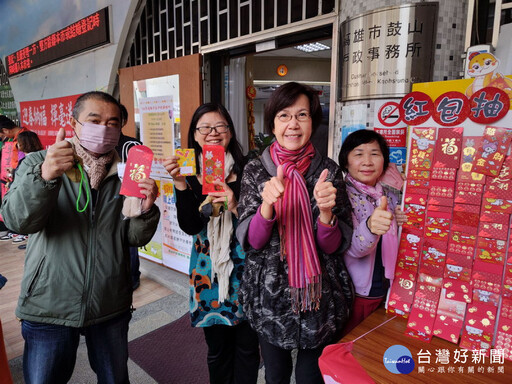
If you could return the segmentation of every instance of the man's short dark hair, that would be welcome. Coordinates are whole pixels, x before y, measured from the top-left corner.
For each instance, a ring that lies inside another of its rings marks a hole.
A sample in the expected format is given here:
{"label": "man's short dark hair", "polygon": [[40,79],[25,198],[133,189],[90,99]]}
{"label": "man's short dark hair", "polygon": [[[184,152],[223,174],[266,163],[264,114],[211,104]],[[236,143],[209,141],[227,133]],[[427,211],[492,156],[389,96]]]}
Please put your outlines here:
{"label": "man's short dark hair", "polygon": [[122,119],[122,109],[121,105],[114,97],[107,93],[100,91],[92,91],[80,95],[76,101],[72,111],[72,116],[77,120],[83,108],[83,103],[87,100],[92,99],[99,100],[107,103],[111,103],[117,106],[119,110],[120,119]]}
{"label": "man's short dark hair", "polygon": [[0,129],[12,129],[17,127],[17,126],[11,119],[4,115],[0,115]]}

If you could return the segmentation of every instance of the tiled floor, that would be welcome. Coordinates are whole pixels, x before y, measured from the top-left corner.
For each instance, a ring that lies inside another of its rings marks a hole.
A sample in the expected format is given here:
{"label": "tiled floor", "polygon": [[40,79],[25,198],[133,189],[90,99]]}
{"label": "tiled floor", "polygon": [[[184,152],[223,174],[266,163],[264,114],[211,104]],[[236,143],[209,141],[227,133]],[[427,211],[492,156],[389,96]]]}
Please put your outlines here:
{"label": "tiled floor", "polygon": [[[8,280],[6,284],[0,291],[0,316],[2,323],[6,348],[7,356],[9,360],[22,355],[23,351],[23,340],[21,335],[19,322],[16,318],[14,313],[20,291],[20,286],[23,272],[24,256],[25,250],[18,250],[18,244],[14,244],[10,241],[0,241],[0,274],[4,275]],[[149,278],[144,273],[141,277],[141,282],[140,286],[134,293],[134,307],[138,308],[144,305],[155,301],[173,293],[171,290]]]}

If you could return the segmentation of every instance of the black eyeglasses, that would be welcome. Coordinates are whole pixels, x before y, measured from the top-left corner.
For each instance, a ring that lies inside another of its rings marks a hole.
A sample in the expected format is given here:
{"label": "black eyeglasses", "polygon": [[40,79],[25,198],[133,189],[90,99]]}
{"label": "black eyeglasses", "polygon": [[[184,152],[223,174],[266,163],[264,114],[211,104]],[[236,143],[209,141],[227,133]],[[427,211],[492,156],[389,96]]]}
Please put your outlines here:
{"label": "black eyeglasses", "polygon": [[197,127],[196,130],[198,130],[200,134],[205,135],[207,135],[213,132],[214,129],[218,134],[220,134],[227,133],[229,130],[229,126],[224,124],[220,125],[212,126],[205,126]]}

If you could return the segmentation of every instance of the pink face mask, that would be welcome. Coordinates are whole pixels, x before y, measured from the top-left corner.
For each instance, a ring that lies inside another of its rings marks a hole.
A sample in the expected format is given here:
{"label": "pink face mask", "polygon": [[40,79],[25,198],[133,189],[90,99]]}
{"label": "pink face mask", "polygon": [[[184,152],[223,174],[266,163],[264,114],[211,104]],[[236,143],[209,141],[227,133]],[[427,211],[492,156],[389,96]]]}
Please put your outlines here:
{"label": "pink face mask", "polygon": [[83,147],[91,152],[101,154],[106,154],[115,148],[118,143],[120,135],[120,129],[110,128],[104,125],[95,124],[88,122],[83,122],[79,139],[80,143]]}

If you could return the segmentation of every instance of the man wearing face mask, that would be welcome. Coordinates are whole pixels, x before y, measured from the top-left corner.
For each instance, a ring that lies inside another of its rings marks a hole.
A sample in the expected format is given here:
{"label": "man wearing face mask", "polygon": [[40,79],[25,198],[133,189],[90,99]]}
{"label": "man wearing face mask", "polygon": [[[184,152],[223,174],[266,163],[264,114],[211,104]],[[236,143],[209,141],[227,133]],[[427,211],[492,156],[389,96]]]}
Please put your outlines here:
{"label": "man wearing face mask", "polygon": [[48,150],[35,153],[23,161],[20,170],[4,200],[1,213],[10,229],[29,234],[23,279],[16,314],[22,321],[22,334],[25,340],[23,368],[26,383],[66,383],[72,377],[80,335],[85,336],[90,364],[100,383],[128,383],[128,324],[131,317],[132,289],[131,284],[129,246],[143,246],[151,239],[158,225],[159,211],[154,203],[158,192],[155,181],[147,178],[139,183],[140,192],[147,197],[141,200],[141,215],[128,219],[122,216],[124,197],[119,195],[120,181],[117,175],[118,156],[115,150],[121,128],[121,112],[119,102],[104,92],[89,92],[79,97],[74,107],[71,123],[75,134],[70,141],[66,140],[64,129],[60,129],[55,142]]}

